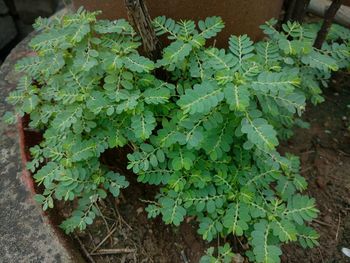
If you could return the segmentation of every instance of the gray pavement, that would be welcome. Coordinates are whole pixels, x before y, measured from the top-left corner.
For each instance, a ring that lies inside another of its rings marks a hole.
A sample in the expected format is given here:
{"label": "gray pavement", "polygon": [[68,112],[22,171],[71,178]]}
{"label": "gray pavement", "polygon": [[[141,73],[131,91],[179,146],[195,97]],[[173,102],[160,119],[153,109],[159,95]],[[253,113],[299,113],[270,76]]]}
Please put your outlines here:
{"label": "gray pavement", "polygon": [[11,53],[0,68],[0,173],[0,263],[49,263],[53,262],[61,263],[82,262],[80,256],[74,256],[68,248],[63,245],[62,238],[58,235],[56,230],[47,222],[47,218],[43,216],[41,208],[33,201],[32,194],[25,186],[23,181],[22,164],[19,146],[19,138],[16,126],[14,125],[9,126],[2,121],[2,117],[5,112],[11,110],[11,106],[5,103],[5,99],[10,91],[14,89],[17,78],[13,71],[14,62],[28,53],[26,48],[29,37],[23,41],[19,44]]}

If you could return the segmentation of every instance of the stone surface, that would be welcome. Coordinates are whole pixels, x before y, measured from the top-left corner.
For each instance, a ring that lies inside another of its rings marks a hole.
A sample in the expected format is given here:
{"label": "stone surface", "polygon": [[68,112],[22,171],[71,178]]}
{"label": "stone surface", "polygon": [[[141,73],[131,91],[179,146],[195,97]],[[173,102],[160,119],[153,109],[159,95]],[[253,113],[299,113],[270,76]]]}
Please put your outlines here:
{"label": "stone surface", "polygon": [[[0,262],[9,263],[65,263],[82,262],[79,257],[73,259],[72,253],[64,244],[58,233],[43,215],[41,208],[34,202],[32,193],[27,186],[28,180],[24,180],[28,174],[23,173],[20,152],[18,134],[16,126],[9,126],[1,120],[0,125],[0,215]],[[15,61],[24,56],[28,53],[25,48],[28,42],[28,38],[15,48],[4,62],[0,69],[0,119],[6,111],[12,110],[11,106],[5,103],[5,99],[10,91],[14,89],[17,80],[17,76],[12,71]]]}
{"label": "stone surface", "polygon": [[7,6],[4,1],[5,0],[0,0],[0,15],[2,15],[7,14],[9,10]]}
{"label": "stone surface", "polygon": [[7,45],[9,43],[16,37],[17,33],[17,31],[13,20],[11,16],[7,15],[5,16],[0,16],[0,49]]}

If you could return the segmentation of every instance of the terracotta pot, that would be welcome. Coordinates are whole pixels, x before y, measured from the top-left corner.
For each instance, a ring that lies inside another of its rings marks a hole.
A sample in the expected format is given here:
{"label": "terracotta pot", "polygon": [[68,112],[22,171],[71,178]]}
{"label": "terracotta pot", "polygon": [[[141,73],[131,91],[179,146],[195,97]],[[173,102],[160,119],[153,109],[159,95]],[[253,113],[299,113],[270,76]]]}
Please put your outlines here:
{"label": "terracotta pot", "polygon": [[[177,20],[184,19],[189,19],[198,20],[203,19],[209,16],[221,16],[226,24],[225,29],[221,32],[217,38],[217,45],[222,47],[227,45],[227,40],[231,34],[239,35],[243,34],[247,34],[255,40],[261,39],[264,36],[258,26],[273,17],[278,17],[282,8],[283,0],[223,0],[219,1],[205,0],[147,0],[147,6],[151,16],[154,17],[164,15]],[[126,18],[127,16],[124,4],[124,0],[73,0],[74,7],[78,8],[83,5],[89,11],[97,10],[101,10],[102,14],[99,18],[110,19]]]}

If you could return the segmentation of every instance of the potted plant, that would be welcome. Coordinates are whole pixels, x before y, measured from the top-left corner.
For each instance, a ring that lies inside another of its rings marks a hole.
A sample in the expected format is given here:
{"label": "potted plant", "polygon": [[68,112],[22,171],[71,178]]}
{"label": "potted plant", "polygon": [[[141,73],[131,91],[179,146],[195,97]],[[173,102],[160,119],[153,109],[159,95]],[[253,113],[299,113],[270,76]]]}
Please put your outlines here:
{"label": "potted plant", "polygon": [[[305,109],[306,101],[317,103],[323,100],[317,80],[326,81],[332,72],[346,66],[349,60],[348,47],[332,40],[348,41],[349,31],[339,26],[334,27],[323,50],[312,48],[318,25],[301,25],[296,22],[287,22],[279,32],[274,27],[277,21],[271,20],[261,27],[269,39],[255,43],[246,35],[229,37],[227,50],[205,45],[207,41],[214,38],[225,27],[222,19],[214,15],[196,23],[190,20],[177,21],[161,16],[153,20],[154,31],[159,36],[165,34],[171,43],[161,51],[161,58],[155,61],[139,54],[140,38],[126,20],[96,20],[97,12],[88,12],[81,8],[77,12],[52,20],[39,18],[34,27],[42,32],[29,43],[37,55],[20,60],[16,69],[26,73],[19,81],[17,90],[11,93],[8,100],[17,106],[17,114],[30,116],[30,127],[42,133],[44,139],[30,150],[32,159],[27,166],[37,183],[45,189],[35,197],[45,210],[54,206],[54,200],[75,201],[75,211],[60,225],[68,234],[77,229],[84,230],[100,213],[96,204],[110,194],[116,197],[130,184],[125,176],[107,166],[102,157],[108,151],[122,148],[129,152],[127,168],[133,171],[140,183],[159,185],[159,192],[146,209],[150,218],[161,216],[164,223],[178,226],[189,215],[198,222],[198,233],[208,242],[217,236],[243,236],[247,247],[246,255],[252,262],[280,262],[281,244],[297,241],[305,248],[317,245],[317,233],[307,225],[318,213],[313,199],[299,193],[307,188],[306,180],[299,174],[299,159],[287,153],[284,157],[277,150],[279,140],[291,136],[291,128],[302,123],[298,118]],[[202,262],[230,262],[233,254],[228,243],[219,247],[217,254],[211,248],[203,258]],[[6,119],[15,120],[9,113]]]}

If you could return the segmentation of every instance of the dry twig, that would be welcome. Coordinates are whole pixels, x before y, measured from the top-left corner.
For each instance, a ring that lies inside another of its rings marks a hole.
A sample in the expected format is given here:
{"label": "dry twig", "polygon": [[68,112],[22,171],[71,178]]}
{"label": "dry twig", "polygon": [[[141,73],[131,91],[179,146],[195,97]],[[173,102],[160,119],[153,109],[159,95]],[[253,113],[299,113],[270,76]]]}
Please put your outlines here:
{"label": "dry twig", "polygon": [[123,223],[131,230],[133,230],[132,228],[125,220],[120,214],[117,208],[117,206],[115,200],[116,199],[113,199],[108,201],[111,203],[111,208],[116,219],[117,219]]}
{"label": "dry twig", "polygon": [[338,238],[339,232],[341,220],[340,212],[338,215],[338,222],[336,234],[335,239],[337,242]]}
{"label": "dry twig", "polygon": [[334,226],[330,224],[316,219],[313,219],[313,222],[317,223],[317,224],[326,226],[330,227]]}
{"label": "dry twig", "polygon": [[183,249],[181,252],[181,256],[184,262],[185,263],[189,263],[189,262]]}
{"label": "dry twig", "polygon": [[114,223],[112,230],[110,231],[109,232],[101,242],[91,251],[91,254],[95,252],[98,248],[102,246],[107,239],[117,230],[117,228]]}
{"label": "dry twig", "polygon": [[78,242],[84,254],[88,260],[92,263],[96,263],[94,259],[91,256],[87,250],[82,242],[76,234],[74,234],[74,237]]}
{"label": "dry twig", "polygon": [[125,248],[113,248],[111,249],[101,249],[95,252],[96,253],[91,253],[91,255],[108,255],[115,254],[130,253],[134,253],[135,251],[135,249]]}

